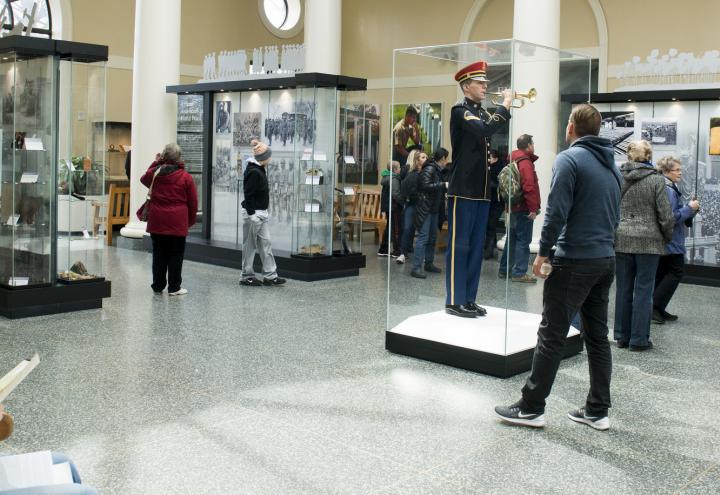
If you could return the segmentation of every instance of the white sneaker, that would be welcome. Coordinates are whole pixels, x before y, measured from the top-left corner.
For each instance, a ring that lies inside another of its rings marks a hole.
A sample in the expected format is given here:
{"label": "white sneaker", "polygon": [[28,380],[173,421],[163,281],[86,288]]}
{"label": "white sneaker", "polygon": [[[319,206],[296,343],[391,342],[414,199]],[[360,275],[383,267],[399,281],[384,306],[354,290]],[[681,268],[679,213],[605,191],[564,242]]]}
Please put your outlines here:
{"label": "white sneaker", "polygon": [[404,254],[402,254],[396,258],[396,263],[400,264],[404,264],[406,260],[406,258]]}
{"label": "white sneaker", "polygon": [[182,288],[177,291],[168,293],[169,296],[175,296],[184,295],[188,293],[188,290],[184,288]]}

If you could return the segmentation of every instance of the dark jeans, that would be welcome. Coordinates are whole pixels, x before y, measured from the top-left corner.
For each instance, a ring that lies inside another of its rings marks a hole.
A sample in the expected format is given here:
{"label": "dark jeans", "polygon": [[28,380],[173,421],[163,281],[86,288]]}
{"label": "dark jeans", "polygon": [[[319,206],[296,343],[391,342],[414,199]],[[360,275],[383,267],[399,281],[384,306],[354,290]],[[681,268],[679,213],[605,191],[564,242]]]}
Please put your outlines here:
{"label": "dark jeans", "polygon": [[413,240],[415,232],[414,221],[415,210],[416,206],[413,204],[406,204],[404,208],[403,215],[401,239],[401,248],[402,254],[407,255],[413,251]]}
{"label": "dark jeans", "polygon": [[484,249],[487,257],[490,257],[494,255],[494,250],[497,244],[497,227],[504,208],[503,203],[495,202],[491,202],[486,233],[485,245]]}
{"label": "dark jeans", "polygon": [[660,256],[652,254],[637,254],[616,252],[617,269],[614,340],[636,346],[644,346],[648,345],[650,333],[650,323],[652,311],[652,301],[655,282],[655,275]]}
{"label": "dark jeans", "polygon": [[437,229],[438,213],[428,213],[424,220],[416,240],[413,258],[413,270],[419,270],[423,263],[423,259],[425,264],[432,264],[434,260],[435,248],[435,244],[438,230]]}
{"label": "dark jeans", "polygon": [[664,311],[672,298],[684,274],[684,254],[673,254],[660,256],[655,278],[655,289],[653,297],[653,306],[658,309]]}
{"label": "dark jeans", "polygon": [[510,213],[510,223],[499,267],[500,274],[510,272],[513,277],[520,277],[527,273],[530,254],[529,246],[532,240],[533,221],[528,218],[529,212],[523,211]]}
{"label": "dark jeans", "polygon": [[380,253],[389,253],[389,240],[392,244],[392,254],[399,254],[401,241],[401,226],[403,210],[402,207],[393,203],[391,210],[392,210],[392,214],[389,217],[387,212],[385,212],[386,218],[386,227],[381,242],[379,250]]}
{"label": "dark jeans", "polygon": [[610,406],[610,386],[612,363],[607,324],[609,292],[615,274],[615,258],[579,259],[557,258],[553,260],[551,273],[544,283],[542,319],[538,331],[538,340],[534,353],[531,373],[522,390],[525,409],[530,412],[543,412],[564,351],[565,343],[571,321],[579,309],[582,322],[582,332],[588,357],[590,381],[590,389],[586,402],[586,411],[592,416],[605,416]]}
{"label": "dark jeans", "polygon": [[153,246],[153,259],[152,264],[153,282],[151,286],[154,292],[161,292],[167,286],[169,292],[176,292],[181,288],[182,278],[181,274],[182,270],[186,237],[182,236],[177,236],[157,234],[151,234]]}

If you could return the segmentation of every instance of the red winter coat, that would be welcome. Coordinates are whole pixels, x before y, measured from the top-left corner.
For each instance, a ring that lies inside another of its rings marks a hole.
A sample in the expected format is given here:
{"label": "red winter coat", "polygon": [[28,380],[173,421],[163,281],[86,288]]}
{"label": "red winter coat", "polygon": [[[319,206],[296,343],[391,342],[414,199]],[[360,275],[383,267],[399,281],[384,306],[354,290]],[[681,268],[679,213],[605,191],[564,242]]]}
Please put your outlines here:
{"label": "red winter coat", "polygon": [[[193,180],[190,174],[186,172],[182,163],[177,164],[153,162],[140,180],[146,187],[150,187],[157,165],[166,165],[171,166],[159,173],[154,182],[148,214],[147,232],[151,233],[178,236],[187,236],[189,227],[195,223],[198,205],[197,191]],[[142,211],[142,206],[137,213],[139,219]]]}
{"label": "red winter coat", "polygon": [[526,152],[522,150],[514,150],[511,155],[511,160],[516,162],[521,177],[521,181],[523,192],[523,201],[517,203],[511,207],[512,212],[525,211],[538,213],[540,210],[540,195],[538,179],[535,170],[534,162],[538,159],[538,156]]}

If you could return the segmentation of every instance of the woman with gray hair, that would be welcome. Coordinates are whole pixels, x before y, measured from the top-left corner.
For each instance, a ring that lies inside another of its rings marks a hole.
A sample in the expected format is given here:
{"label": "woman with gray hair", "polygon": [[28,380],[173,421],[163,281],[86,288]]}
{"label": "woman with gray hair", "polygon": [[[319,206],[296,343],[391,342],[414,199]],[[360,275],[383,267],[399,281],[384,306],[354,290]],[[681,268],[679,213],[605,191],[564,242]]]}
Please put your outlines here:
{"label": "woman with gray hair", "polygon": [[616,255],[616,295],[614,337],[619,348],[628,348],[632,351],[643,351],[651,349],[653,345],[649,338],[655,275],[660,255],[665,254],[665,243],[671,239],[675,222],[665,188],[665,181],[651,164],[652,148],[646,140],[630,142],[627,153],[628,161],[621,166],[620,170],[624,180],[621,194],[620,223],[616,231],[615,247]]}
{"label": "woman with gray hair", "polygon": [[153,247],[152,273],[153,277],[152,288],[156,294],[161,294],[167,285],[169,296],[185,295],[188,291],[181,287],[182,279],[181,275],[184,256],[185,243],[189,227],[195,224],[198,204],[197,191],[192,177],[185,170],[184,164],[181,160],[181,149],[176,143],[169,143],[139,180],[149,189],[147,202],[137,213],[142,221],[142,213],[145,209],[147,224],[147,230],[151,235]]}
{"label": "woman with gray hair", "polygon": [[655,289],[653,297],[653,305],[652,322],[662,325],[666,321],[676,321],[678,317],[667,312],[666,308],[674,294],[684,274],[685,242],[685,227],[687,222],[691,222],[701,206],[695,198],[683,206],[682,196],[677,186],[682,180],[682,167],[679,159],[672,156],[665,156],[658,161],[657,168],[664,176],[667,194],[675,220],[672,238],[666,245],[666,254],[660,257],[655,278]]}

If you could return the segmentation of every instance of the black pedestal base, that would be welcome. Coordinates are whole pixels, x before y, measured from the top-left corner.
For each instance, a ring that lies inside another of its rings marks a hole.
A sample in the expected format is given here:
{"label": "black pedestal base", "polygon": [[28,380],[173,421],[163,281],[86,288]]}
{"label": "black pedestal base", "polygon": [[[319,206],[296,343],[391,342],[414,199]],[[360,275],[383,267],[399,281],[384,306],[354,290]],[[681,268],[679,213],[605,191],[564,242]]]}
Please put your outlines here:
{"label": "black pedestal base", "polygon": [[84,282],[80,284],[58,284],[50,286],[14,288],[10,289],[0,287],[0,315],[12,319],[68,312],[81,310],[102,308],[102,299],[111,296],[111,281],[105,280]]}
{"label": "black pedestal base", "polygon": [[[314,281],[353,276],[359,276],[359,269],[366,267],[366,257],[360,253],[337,256],[307,256],[297,255],[293,256],[284,253],[276,252],[275,259],[279,276],[302,281]],[[195,261],[242,270],[242,250],[234,244],[188,237],[186,242],[185,255],[186,260]],[[152,243],[149,236],[145,236],[144,242],[147,249],[152,252]],[[257,255],[254,264],[256,272],[261,273],[261,264]]]}
{"label": "black pedestal base", "polygon": [[[391,352],[481,373],[502,378],[507,378],[531,369],[534,348],[528,349],[510,355],[499,355],[414,337],[392,332],[386,332],[386,340],[385,349]],[[578,334],[566,339],[564,358],[568,358],[581,352],[583,347],[582,336]]]}

